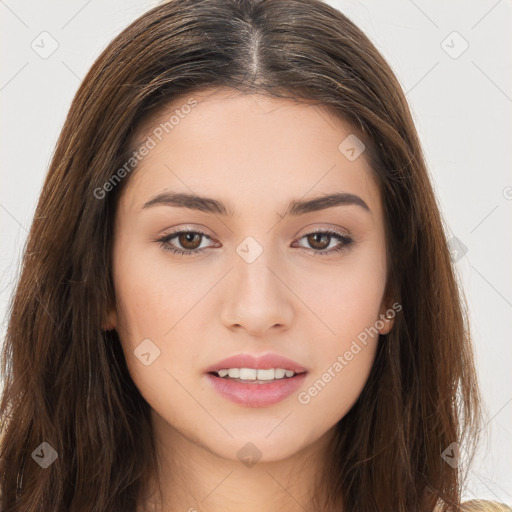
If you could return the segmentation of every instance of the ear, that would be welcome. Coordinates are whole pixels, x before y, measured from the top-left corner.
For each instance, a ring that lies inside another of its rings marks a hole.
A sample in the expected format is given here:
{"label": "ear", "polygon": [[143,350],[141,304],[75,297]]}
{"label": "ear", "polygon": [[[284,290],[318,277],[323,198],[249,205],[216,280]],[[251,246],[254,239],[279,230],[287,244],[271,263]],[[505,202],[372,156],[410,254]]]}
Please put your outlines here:
{"label": "ear", "polygon": [[107,313],[107,317],[106,320],[102,322],[102,330],[106,331],[115,329],[117,326],[118,319],[117,318],[117,313],[114,307]]}
{"label": "ear", "polygon": [[[389,333],[393,328],[397,311],[401,310],[401,306],[396,301],[392,307],[382,307],[379,315],[379,319],[376,323],[379,333],[384,335]],[[399,308],[395,307],[398,304]]]}

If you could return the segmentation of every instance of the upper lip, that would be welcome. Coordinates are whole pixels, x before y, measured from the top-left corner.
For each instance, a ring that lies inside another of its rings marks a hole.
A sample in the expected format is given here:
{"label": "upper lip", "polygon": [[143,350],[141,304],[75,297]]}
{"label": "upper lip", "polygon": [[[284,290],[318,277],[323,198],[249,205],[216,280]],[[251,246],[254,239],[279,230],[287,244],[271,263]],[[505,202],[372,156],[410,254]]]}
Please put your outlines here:
{"label": "upper lip", "polygon": [[273,353],[269,353],[259,356],[255,356],[250,354],[242,353],[227,358],[217,362],[206,369],[206,373],[216,372],[221,369],[238,368],[264,369],[279,368],[287,370],[291,370],[297,373],[302,373],[308,371],[296,362],[288,358]]}

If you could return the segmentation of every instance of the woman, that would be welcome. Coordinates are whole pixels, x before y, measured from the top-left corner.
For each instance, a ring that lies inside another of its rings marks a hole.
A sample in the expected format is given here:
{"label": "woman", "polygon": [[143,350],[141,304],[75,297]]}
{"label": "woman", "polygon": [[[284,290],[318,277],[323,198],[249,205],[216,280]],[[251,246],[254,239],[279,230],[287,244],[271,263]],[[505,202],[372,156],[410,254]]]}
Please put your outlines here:
{"label": "woman", "polygon": [[452,269],[443,226],[406,100],[393,72],[366,36],[338,11],[316,0],[173,0],[146,13],[115,38],[97,60],[77,92],[56,149],[29,234],[21,276],[13,300],[5,346],[0,488],[3,511],[283,510],[334,511],[461,511],[462,453],[471,454],[480,425],[480,400],[463,302]]}

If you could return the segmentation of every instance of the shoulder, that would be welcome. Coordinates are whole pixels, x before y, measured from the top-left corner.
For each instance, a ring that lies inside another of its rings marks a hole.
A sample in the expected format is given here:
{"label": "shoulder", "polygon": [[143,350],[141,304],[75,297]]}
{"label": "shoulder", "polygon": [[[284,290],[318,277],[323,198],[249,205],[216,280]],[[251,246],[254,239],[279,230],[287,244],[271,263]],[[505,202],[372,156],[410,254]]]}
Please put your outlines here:
{"label": "shoulder", "polygon": [[462,503],[462,511],[467,512],[512,512],[512,507],[505,504],[494,501],[484,500],[470,500]]}
{"label": "shoulder", "polygon": [[[471,500],[465,502],[461,504],[461,512],[512,512],[512,507],[508,505],[494,501],[484,500]],[[443,508],[441,504],[435,508],[434,512],[443,512]]]}

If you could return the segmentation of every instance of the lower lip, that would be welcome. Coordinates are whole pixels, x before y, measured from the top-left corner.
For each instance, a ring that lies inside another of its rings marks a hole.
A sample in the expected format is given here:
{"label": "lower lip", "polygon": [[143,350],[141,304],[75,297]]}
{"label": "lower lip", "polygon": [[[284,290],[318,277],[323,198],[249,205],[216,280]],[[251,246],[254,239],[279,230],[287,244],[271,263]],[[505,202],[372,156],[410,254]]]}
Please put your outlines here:
{"label": "lower lip", "polygon": [[307,372],[296,375],[290,378],[285,378],[262,383],[251,381],[244,383],[229,379],[223,378],[210,374],[205,374],[216,391],[229,400],[238,404],[248,407],[266,407],[277,403],[285,399],[300,388],[305,379]]}

